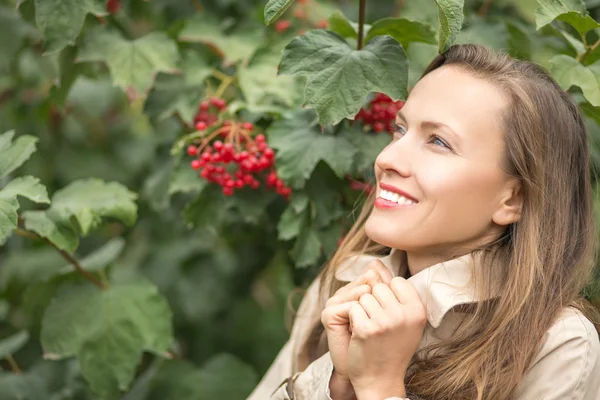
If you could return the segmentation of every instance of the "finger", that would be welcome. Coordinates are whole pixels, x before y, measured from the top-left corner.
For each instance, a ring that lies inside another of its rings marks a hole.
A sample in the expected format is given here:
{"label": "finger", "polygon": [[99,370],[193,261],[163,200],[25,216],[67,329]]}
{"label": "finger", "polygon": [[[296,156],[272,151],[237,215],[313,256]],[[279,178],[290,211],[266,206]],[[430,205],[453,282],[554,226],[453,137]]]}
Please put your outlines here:
{"label": "finger", "polygon": [[408,305],[414,305],[418,304],[422,306],[423,304],[421,299],[418,293],[412,284],[405,279],[401,277],[396,277],[391,280],[390,287],[396,297],[401,304]]}
{"label": "finger", "polygon": [[371,323],[367,314],[363,308],[360,304],[356,304],[351,307],[349,314],[350,328],[353,336],[362,337],[366,337],[365,333],[367,332],[369,328]]}
{"label": "finger", "polygon": [[378,260],[373,261],[369,263],[369,268],[375,269],[377,271],[381,278],[383,283],[389,284],[392,280],[393,276],[390,270],[384,265],[382,261]]}
{"label": "finger", "polygon": [[371,286],[364,284],[359,286],[351,288],[345,291],[339,291],[325,303],[327,307],[337,304],[345,303],[351,301],[358,301],[361,295],[372,292]]}
{"label": "finger", "polygon": [[384,310],[388,310],[393,309],[399,305],[399,301],[390,287],[390,286],[380,283],[373,287],[371,292],[374,297],[378,302]]}
{"label": "finger", "polygon": [[321,316],[321,321],[327,330],[335,330],[341,327],[348,328],[345,326],[349,324],[349,313],[352,307],[356,305],[359,305],[358,301],[349,302],[335,305],[324,309]]}
{"label": "finger", "polygon": [[368,316],[372,320],[382,320],[386,318],[385,312],[379,303],[372,294],[366,294],[360,297],[359,302]]}

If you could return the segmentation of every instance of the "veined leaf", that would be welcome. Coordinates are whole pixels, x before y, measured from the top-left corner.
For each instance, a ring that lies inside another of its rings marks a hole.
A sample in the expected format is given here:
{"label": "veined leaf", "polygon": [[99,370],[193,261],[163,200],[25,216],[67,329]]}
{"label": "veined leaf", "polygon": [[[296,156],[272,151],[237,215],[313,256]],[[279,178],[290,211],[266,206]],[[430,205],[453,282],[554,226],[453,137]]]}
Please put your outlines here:
{"label": "veined leaf", "polygon": [[173,339],[172,324],[172,314],[166,300],[153,285],[145,282],[139,282],[113,287],[104,291],[90,286],[78,286],[62,290],[46,310],[42,322],[41,340],[46,358],[57,359],[76,356],[81,366],[83,375],[88,381],[93,391],[103,398],[117,398],[121,390],[128,389],[144,350],[160,355],[165,355]]}
{"label": "veined leaf", "polygon": [[85,36],[76,61],[101,61],[107,64],[114,84],[122,88],[131,98],[144,97],[152,85],[157,72],[171,72],[176,70],[178,57],[177,45],[165,34],[161,32],[154,32],[132,41],[124,39],[119,33],[96,27]]}
{"label": "veined leaf", "polygon": [[79,236],[76,229],[70,221],[68,216],[51,209],[44,211],[26,211],[22,216],[25,222],[25,228],[28,230],[46,238],[60,249],[72,254],[77,248],[79,244]]}
{"label": "veined leaf", "polygon": [[438,43],[439,41],[439,52],[441,53],[451,46],[456,38],[461,29],[464,18],[463,12],[464,4],[464,0],[436,0],[438,8],[439,34]]}
{"label": "veined leaf", "polygon": [[584,66],[575,59],[566,55],[558,55],[550,59],[551,66],[550,71],[552,75],[564,90],[568,90],[572,86],[579,86],[587,100],[594,106],[600,106],[600,61],[588,66]]}
{"label": "veined leaf", "polygon": [[337,176],[341,178],[350,171],[356,150],[352,144],[345,138],[341,136],[326,135],[321,133],[314,117],[314,111],[304,110],[290,119],[284,119],[274,122],[267,132],[269,142],[273,148],[277,150],[276,164],[279,177],[294,187],[302,187],[315,168],[318,162],[322,160],[328,164]]}
{"label": "veined leaf", "polygon": [[583,0],[538,0],[538,7],[535,13],[536,27],[538,29],[550,23],[564,14],[571,12],[575,12],[581,14],[585,14],[586,12],[585,4]]}
{"label": "veined leaf", "polygon": [[353,118],[360,109],[369,92],[383,92],[394,100],[403,99],[407,97],[408,63],[406,55],[401,45],[389,36],[380,36],[373,38],[362,50],[354,50],[340,35],[324,30],[312,30],[293,40],[285,48],[280,66],[280,74],[298,75],[306,77],[305,101],[308,106],[315,108],[319,116],[319,121],[323,124],[331,123],[336,124],[344,118]]}
{"label": "veined leaf", "polygon": [[385,18],[375,22],[371,27],[367,34],[365,41],[367,43],[376,36],[387,35],[392,37],[402,44],[403,48],[407,49],[412,42],[419,42],[432,44],[436,44],[435,31],[432,26],[422,22],[401,18]]}
{"label": "veined leaf", "polygon": [[85,18],[89,12],[97,16],[103,16],[107,15],[105,0],[35,0],[35,20],[45,40],[45,53],[52,53],[60,50],[68,45],[74,45],[76,39],[79,35],[83,26]]}
{"label": "veined leaf", "polygon": [[295,0],[269,0],[264,10],[264,16],[265,24],[269,25],[277,19],[293,4]]}
{"label": "veined leaf", "polygon": [[0,178],[4,178],[25,162],[36,149],[37,138],[29,135],[24,135],[20,136],[13,142],[14,131],[9,131],[0,135]]}
{"label": "veined leaf", "polygon": [[336,11],[330,15],[328,20],[329,24],[329,30],[330,30],[345,38],[352,38],[356,39],[358,36],[357,32],[352,25],[345,16],[345,15],[338,11]]}

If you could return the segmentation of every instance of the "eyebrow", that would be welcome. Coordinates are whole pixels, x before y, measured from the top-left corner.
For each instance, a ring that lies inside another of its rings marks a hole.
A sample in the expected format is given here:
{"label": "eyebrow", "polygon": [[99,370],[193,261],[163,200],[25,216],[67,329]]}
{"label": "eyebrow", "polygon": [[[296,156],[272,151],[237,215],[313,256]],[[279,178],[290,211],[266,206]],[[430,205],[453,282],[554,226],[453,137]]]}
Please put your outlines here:
{"label": "eyebrow", "polygon": [[[447,130],[451,133],[458,138],[460,138],[460,135],[453,129],[447,125],[440,122],[432,121],[423,121],[422,124],[424,126],[429,126],[437,128],[443,128]],[[402,120],[407,124],[407,120],[401,110],[399,110],[396,115],[396,117],[401,119]]]}

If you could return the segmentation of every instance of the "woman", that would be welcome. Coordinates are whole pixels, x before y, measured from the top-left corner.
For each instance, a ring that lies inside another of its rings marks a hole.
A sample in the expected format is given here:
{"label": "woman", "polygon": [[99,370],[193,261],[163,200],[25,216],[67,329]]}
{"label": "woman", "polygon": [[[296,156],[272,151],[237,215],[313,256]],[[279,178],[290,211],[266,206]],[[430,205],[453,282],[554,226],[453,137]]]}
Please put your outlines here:
{"label": "woman", "polygon": [[406,398],[443,399],[600,400],[600,344],[597,330],[598,314],[581,296],[582,289],[591,281],[596,248],[587,133],[576,104],[540,67],[476,45],[455,45],[434,60],[411,92],[396,121],[397,130],[391,143],[377,156],[375,167],[377,186],[341,247],[307,292],[296,317],[291,337],[249,399],[343,399],[376,400]]}

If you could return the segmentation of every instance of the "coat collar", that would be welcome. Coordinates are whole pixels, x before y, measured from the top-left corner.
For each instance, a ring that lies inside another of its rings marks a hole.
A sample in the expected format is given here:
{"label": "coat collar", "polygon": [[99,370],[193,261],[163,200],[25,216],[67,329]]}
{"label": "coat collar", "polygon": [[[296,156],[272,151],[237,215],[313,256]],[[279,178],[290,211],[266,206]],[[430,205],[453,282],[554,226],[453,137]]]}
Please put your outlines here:
{"label": "coat collar", "polygon": [[[434,328],[438,328],[445,314],[454,307],[463,304],[474,303],[496,297],[499,294],[489,293],[484,298],[476,299],[472,281],[472,269],[476,263],[477,258],[471,254],[466,255],[434,265],[423,270],[407,279],[415,288],[427,310],[428,321]],[[351,258],[339,266],[335,274],[336,278],[341,281],[349,282],[359,277],[371,261],[378,259],[391,271],[394,276],[405,276],[407,271],[406,252],[393,248],[389,255],[385,256],[363,255]]]}

